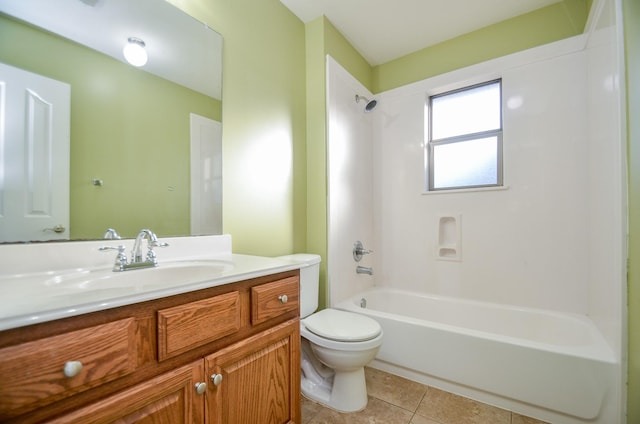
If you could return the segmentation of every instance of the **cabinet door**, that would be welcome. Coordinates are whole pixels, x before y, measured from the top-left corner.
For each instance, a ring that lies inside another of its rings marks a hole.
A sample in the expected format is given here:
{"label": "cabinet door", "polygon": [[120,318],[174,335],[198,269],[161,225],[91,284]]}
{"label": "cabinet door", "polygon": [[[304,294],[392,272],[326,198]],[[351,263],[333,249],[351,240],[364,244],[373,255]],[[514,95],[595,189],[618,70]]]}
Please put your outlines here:
{"label": "cabinet door", "polygon": [[299,320],[295,319],[272,328],[222,350],[205,358],[205,370],[208,380],[208,391],[205,402],[205,415],[208,423],[217,424],[299,424],[301,420],[300,415],[300,387]]}
{"label": "cabinet door", "polygon": [[124,391],[48,422],[57,424],[66,423],[88,424],[109,423],[127,424],[134,423],[201,424],[204,419],[204,390],[202,394],[196,393],[196,384],[203,381],[203,361],[200,360],[189,365],[184,366],[137,385]]}

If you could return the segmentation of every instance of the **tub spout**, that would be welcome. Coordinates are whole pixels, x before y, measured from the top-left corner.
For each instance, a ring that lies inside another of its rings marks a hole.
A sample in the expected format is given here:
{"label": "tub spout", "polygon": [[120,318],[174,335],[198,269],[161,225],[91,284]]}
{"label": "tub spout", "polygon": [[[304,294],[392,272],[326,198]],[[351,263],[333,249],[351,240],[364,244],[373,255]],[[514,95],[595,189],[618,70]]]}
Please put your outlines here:
{"label": "tub spout", "polygon": [[373,275],[373,271],[372,267],[357,266],[356,269],[356,273],[360,274],[364,274]]}

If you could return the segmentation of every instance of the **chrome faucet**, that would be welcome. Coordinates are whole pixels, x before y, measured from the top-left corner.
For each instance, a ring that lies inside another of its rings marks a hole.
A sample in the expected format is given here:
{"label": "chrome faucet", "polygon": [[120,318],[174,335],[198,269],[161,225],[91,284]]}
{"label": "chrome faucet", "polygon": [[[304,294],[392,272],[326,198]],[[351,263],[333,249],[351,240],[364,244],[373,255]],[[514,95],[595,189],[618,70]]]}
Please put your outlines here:
{"label": "chrome faucet", "polygon": [[373,275],[373,271],[372,267],[357,266],[356,269],[356,273],[359,274],[364,274]]}
{"label": "chrome faucet", "polygon": [[[153,247],[167,247],[169,243],[160,243],[154,233],[148,229],[142,229],[136,237],[132,251],[130,263],[128,262],[124,252],[125,248],[123,245],[115,247],[101,247],[98,249],[102,251],[113,250],[118,250],[118,254],[113,269],[115,272],[137,269],[153,267],[157,266],[157,259]],[[147,253],[144,261],[142,255],[142,241],[147,238]]]}
{"label": "chrome faucet", "polygon": [[108,228],[105,232],[103,239],[121,239],[121,237],[116,230],[112,228]]}
{"label": "chrome faucet", "polygon": [[152,248],[158,246],[158,242],[157,237],[151,230],[147,229],[142,229],[138,234],[135,240],[132,251],[131,260],[131,264],[143,262],[142,257],[142,240],[147,239],[148,250],[147,255],[146,261],[155,262],[155,254]]}

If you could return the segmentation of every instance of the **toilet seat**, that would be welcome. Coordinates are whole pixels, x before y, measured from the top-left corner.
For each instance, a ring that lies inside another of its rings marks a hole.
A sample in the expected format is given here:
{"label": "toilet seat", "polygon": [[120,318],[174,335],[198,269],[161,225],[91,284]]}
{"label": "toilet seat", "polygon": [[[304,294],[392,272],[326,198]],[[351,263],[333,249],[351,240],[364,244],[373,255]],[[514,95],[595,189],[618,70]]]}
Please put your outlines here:
{"label": "toilet seat", "polygon": [[383,332],[381,331],[379,335],[372,339],[364,341],[347,342],[330,340],[314,333],[307,329],[302,320],[300,323],[300,332],[301,336],[313,344],[322,347],[345,352],[351,352],[362,351],[378,347],[382,344],[383,338]]}
{"label": "toilet seat", "polygon": [[382,330],[380,324],[376,321],[368,317],[350,312],[332,309],[324,309],[302,320],[302,322],[309,331],[320,337],[334,341],[341,342],[360,342],[373,339],[380,335]]}

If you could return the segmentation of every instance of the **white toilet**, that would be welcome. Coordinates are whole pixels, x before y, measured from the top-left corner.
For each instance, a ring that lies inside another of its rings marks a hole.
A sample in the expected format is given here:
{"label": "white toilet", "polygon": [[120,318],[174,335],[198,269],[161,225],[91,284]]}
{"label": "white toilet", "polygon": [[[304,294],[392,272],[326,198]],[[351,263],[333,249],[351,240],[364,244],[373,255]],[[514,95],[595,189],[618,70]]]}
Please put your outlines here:
{"label": "white toilet", "polygon": [[302,394],[306,397],[342,412],[354,412],[364,409],[367,404],[367,395],[364,371],[364,366],[374,359],[382,343],[383,333],[380,324],[367,316],[329,308],[314,313],[318,306],[320,256],[308,254],[296,254],[280,257],[284,259],[305,264],[300,271],[300,302],[302,347],[301,358],[301,382]]}

